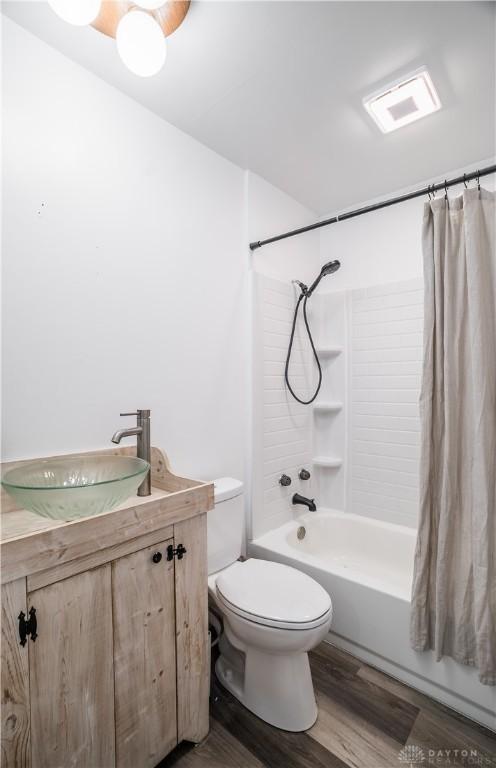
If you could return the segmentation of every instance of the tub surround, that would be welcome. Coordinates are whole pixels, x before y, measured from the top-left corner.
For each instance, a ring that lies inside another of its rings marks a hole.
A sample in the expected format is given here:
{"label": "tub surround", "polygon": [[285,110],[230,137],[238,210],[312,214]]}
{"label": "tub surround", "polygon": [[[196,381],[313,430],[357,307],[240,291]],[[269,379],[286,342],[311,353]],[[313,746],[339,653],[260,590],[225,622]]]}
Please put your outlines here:
{"label": "tub surround", "polygon": [[[176,476],[171,471],[163,451],[152,448],[152,493],[148,497],[132,497],[112,511],[70,522],[51,520],[15,507],[15,502],[2,491],[2,764],[28,767],[40,761],[46,766],[72,765],[155,766],[181,740],[201,741],[208,732],[208,657],[206,512],[213,507],[213,485]],[[134,454],[133,447],[95,452],[90,455]],[[52,715],[62,706],[65,713],[62,724]],[[86,701],[86,717],[81,718],[80,701]],[[186,552],[179,557],[179,544]]]}

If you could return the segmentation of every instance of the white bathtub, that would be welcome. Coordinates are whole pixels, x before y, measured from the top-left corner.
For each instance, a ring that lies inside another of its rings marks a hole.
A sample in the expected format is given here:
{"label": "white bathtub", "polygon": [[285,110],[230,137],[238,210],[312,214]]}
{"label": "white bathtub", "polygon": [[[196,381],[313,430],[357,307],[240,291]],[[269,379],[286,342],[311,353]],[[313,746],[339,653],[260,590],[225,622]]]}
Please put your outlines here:
{"label": "white bathtub", "polygon": [[[323,510],[308,513],[252,541],[249,546],[249,555],[291,565],[311,575],[329,592],[334,605],[334,618],[329,640],[336,645],[491,728],[496,731],[496,688],[480,685],[475,669],[460,665],[448,658],[436,664],[432,652],[418,653],[410,649],[409,638],[410,601],[416,533],[413,529],[334,510]],[[297,533],[300,526],[305,529],[305,536],[299,540]]]}

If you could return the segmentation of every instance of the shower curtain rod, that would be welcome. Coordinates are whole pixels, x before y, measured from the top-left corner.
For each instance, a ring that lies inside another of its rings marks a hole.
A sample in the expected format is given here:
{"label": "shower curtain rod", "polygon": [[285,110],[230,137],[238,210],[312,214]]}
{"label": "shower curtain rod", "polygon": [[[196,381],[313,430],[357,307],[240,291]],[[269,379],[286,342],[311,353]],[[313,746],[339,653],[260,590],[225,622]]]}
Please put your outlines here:
{"label": "shower curtain rod", "polygon": [[424,188],[357,209],[296,229],[262,240],[251,242],[249,247],[253,251],[266,245],[342,221],[370,212],[419,197],[421,197],[442,190],[447,190],[449,187],[483,177],[496,172],[496,165],[491,165],[479,170],[464,174],[455,178],[435,184],[431,184]]}

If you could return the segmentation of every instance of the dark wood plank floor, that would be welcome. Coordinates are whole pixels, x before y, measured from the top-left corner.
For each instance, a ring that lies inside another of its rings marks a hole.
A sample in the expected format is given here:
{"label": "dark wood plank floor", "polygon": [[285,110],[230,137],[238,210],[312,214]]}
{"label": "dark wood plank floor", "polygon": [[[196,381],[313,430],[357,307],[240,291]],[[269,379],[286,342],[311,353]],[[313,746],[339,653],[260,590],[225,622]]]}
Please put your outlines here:
{"label": "dark wood plank floor", "polygon": [[431,766],[438,768],[456,767],[496,768],[496,734],[474,723],[431,699],[326,643],[322,643],[310,656],[313,677],[319,708],[319,716],[314,726],[305,733],[294,734],[275,729],[254,716],[212,678],[211,729],[207,740],[197,747],[187,744],[180,745],[160,764],[160,768],[291,768],[411,768]]}

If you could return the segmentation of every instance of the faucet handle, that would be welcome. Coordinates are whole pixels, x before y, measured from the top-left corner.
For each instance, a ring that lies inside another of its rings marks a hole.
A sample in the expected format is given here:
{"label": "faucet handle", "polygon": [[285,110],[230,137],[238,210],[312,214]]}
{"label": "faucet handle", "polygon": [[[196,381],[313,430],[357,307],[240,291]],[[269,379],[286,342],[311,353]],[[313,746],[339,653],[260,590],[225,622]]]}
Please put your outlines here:
{"label": "faucet handle", "polygon": [[121,417],[126,416],[138,416],[138,412],[126,412],[124,413],[120,413],[120,415]]}

